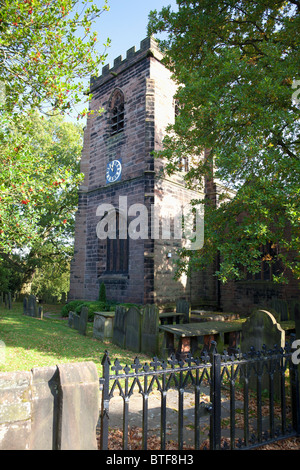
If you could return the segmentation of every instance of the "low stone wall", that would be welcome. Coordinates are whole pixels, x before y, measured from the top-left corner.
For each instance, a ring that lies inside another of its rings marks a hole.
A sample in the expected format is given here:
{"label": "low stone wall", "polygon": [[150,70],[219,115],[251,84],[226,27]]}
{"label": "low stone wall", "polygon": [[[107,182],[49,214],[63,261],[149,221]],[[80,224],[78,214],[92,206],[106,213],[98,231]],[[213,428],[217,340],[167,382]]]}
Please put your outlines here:
{"label": "low stone wall", "polygon": [[72,363],[42,368],[35,368],[30,371],[20,371],[0,374],[0,450],[97,450],[96,433],[96,428],[99,416],[100,397],[99,380],[96,367],[92,361],[83,363]]}

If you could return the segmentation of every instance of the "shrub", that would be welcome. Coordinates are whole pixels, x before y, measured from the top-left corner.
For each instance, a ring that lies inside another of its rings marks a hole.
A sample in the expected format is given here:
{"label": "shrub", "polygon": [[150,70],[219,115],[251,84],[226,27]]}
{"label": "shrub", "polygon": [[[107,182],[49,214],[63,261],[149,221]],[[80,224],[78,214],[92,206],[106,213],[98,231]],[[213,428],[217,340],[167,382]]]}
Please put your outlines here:
{"label": "shrub", "polygon": [[103,282],[100,284],[99,293],[99,301],[102,302],[106,302],[106,288],[104,283]]}
{"label": "shrub", "polygon": [[84,306],[88,308],[88,316],[89,320],[93,320],[94,316],[94,313],[98,311],[105,311],[105,302],[95,301],[87,301],[83,302],[75,308],[75,312],[80,315],[81,309]]}
{"label": "shrub", "polygon": [[75,311],[77,307],[83,304],[85,302],[82,300],[74,300],[69,302],[61,308],[61,315],[64,317],[68,317],[70,311]]}

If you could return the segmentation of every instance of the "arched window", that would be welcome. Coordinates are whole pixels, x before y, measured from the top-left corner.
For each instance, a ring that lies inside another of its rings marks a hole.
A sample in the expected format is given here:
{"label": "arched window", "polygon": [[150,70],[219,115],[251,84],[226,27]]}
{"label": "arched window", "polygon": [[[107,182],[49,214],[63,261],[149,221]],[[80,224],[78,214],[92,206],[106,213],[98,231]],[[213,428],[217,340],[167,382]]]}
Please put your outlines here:
{"label": "arched window", "polygon": [[123,131],[124,127],[124,94],[120,89],[116,89],[113,93],[110,102],[110,117],[111,135],[113,135]]}
{"label": "arched window", "polygon": [[118,274],[127,274],[128,272],[129,243],[128,235],[126,239],[120,238],[119,227],[120,217],[119,213],[116,213],[116,238],[114,239],[107,238],[107,247],[106,270],[107,273]]}

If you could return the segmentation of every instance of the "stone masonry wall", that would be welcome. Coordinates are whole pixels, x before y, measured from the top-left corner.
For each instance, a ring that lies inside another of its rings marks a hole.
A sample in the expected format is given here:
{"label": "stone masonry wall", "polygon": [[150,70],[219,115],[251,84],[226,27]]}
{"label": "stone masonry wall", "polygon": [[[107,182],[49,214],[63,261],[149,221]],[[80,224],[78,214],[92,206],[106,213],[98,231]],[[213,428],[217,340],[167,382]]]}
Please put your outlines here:
{"label": "stone masonry wall", "polygon": [[5,373],[0,373],[0,450],[97,450],[96,433],[96,428],[99,416],[100,401],[99,380],[95,364],[91,362],[63,364],[57,366],[41,368],[35,368],[30,371],[21,371]]}

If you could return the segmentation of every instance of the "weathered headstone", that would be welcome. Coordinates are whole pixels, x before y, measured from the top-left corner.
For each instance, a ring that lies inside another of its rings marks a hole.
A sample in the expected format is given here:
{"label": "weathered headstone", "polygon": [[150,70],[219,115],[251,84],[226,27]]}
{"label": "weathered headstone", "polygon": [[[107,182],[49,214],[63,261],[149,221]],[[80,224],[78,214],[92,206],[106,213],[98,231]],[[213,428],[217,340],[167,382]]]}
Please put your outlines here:
{"label": "weathered headstone", "polygon": [[289,314],[288,302],[282,299],[273,298],[272,301],[272,308],[277,312],[279,316],[278,321],[286,321],[290,319]]}
{"label": "weathered headstone", "polygon": [[284,331],[277,322],[274,316],[269,312],[265,310],[258,310],[253,312],[242,326],[242,330],[241,349],[244,354],[250,351],[251,347],[255,347],[255,350],[260,351],[264,345],[271,350],[276,345],[279,347],[284,347],[285,343],[285,333]]}
{"label": "weathered headstone", "polygon": [[73,328],[77,330],[79,329],[79,324],[80,316],[76,313],[74,311],[73,322]]}
{"label": "weathered headstone", "polygon": [[23,302],[23,314],[26,315],[28,314],[28,310],[27,312],[28,306],[28,301],[27,297],[24,297]]}
{"label": "weathered headstone", "polygon": [[[249,318],[243,323],[242,328],[241,349],[242,353],[249,353],[253,347],[255,351],[262,351],[265,346],[267,350],[273,350],[275,345],[279,348],[285,346],[285,332],[277,322],[274,316],[269,312],[265,310],[257,310],[251,314]],[[269,375],[265,366],[262,376],[262,390],[269,390]],[[274,375],[274,389],[275,395],[280,396],[280,375],[277,370]],[[251,388],[256,389],[257,380],[257,376],[254,372],[254,367],[250,376],[249,385]]]}
{"label": "weathered headstone", "polygon": [[86,332],[88,320],[88,308],[86,307],[82,307],[79,319],[78,332],[82,335],[86,335]]}
{"label": "weathered headstone", "polygon": [[29,316],[36,317],[37,315],[37,305],[36,298],[34,295],[30,295],[28,298],[28,306],[27,311]]}
{"label": "weathered headstone", "polygon": [[75,313],[71,311],[69,311],[68,318],[68,325],[70,328],[74,328],[74,317]]}
{"label": "weathered headstone", "polygon": [[122,306],[118,305],[119,306],[116,306],[114,322],[113,331],[113,343],[123,348],[125,347],[125,339],[126,331],[125,327],[126,317],[126,308]]}
{"label": "weathered headstone", "polygon": [[141,352],[153,354],[158,355],[159,323],[159,310],[157,306],[153,305],[146,305],[143,310],[142,320],[141,335]]}
{"label": "weathered headstone", "polygon": [[107,340],[112,339],[113,333],[113,326],[115,314],[114,312],[95,312],[94,314],[93,333],[93,337],[102,341],[103,340]]}
{"label": "weathered headstone", "polygon": [[183,323],[189,323],[190,315],[191,311],[191,307],[188,301],[181,299],[183,300],[178,300],[176,303],[176,313],[182,313],[184,314],[184,318]]}
{"label": "weathered headstone", "polygon": [[135,352],[141,352],[141,333],[142,317],[142,313],[137,307],[131,306],[126,313],[125,328],[125,348]]}

